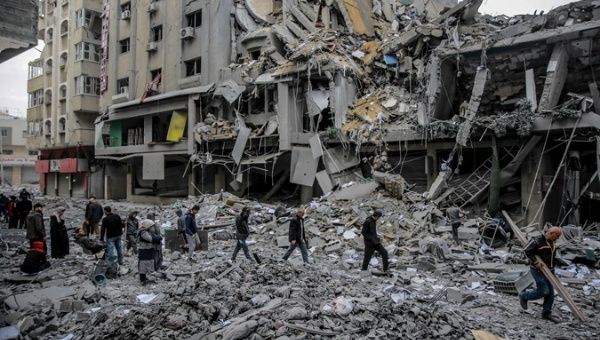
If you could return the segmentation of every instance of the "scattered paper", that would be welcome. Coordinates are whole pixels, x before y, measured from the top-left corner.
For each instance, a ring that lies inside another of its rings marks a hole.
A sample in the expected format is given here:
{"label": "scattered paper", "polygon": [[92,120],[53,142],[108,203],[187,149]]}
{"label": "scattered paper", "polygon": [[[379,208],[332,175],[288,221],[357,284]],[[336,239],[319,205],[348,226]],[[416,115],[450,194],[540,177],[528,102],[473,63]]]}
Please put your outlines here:
{"label": "scattered paper", "polygon": [[157,295],[153,294],[139,294],[141,295],[137,295],[137,301],[144,304],[147,304],[151,302],[157,298]]}

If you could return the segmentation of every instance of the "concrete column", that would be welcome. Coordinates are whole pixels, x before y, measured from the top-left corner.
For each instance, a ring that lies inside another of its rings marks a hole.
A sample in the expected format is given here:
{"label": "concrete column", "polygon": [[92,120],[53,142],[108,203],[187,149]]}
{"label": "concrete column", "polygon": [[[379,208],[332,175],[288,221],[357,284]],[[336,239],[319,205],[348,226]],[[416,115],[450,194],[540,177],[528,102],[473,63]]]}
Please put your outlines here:
{"label": "concrete column", "polygon": [[13,186],[17,186],[22,184],[22,175],[23,167],[14,166],[13,168],[12,166],[12,180],[11,182]]}
{"label": "concrete column", "polygon": [[301,186],[301,203],[307,203],[311,201],[313,196],[313,187],[311,186]]}
{"label": "concrete column", "polygon": [[[544,157],[542,153],[541,146],[537,146],[532,152],[531,157],[528,157],[527,166],[522,168],[522,201],[523,209],[525,209],[524,214],[526,224],[539,223],[543,219],[540,217],[544,215],[543,210],[539,213],[537,218],[535,221],[533,218],[539,208],[544,196],[542,192],[542,179],[544,174],[545,162],[541,157]],[[536,172],[540,158],[542,163],[536,179]],[[527,207],[528,201],[530,206]],[[531,192],[531,198],[529,197]]]}

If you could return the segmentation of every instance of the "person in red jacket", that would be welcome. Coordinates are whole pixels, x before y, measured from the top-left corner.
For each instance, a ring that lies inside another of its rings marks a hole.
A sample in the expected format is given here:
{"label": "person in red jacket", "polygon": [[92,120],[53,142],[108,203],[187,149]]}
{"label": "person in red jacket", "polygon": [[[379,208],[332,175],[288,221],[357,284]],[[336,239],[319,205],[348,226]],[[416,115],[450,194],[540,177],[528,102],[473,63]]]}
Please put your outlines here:
{"label": "person in red jacket", "polygon": [[9,201],[7,205],[7,211],[9,222],[9,228],[17,228],[18,221],[18,217],[16,209],[16,196],[12,195],[11,194]]}

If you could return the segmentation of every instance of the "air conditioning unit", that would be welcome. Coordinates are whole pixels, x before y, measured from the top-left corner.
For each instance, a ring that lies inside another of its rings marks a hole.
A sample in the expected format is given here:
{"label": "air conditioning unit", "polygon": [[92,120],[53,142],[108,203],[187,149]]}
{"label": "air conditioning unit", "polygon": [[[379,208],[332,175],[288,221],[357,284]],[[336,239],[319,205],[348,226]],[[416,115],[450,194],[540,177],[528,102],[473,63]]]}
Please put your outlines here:
{"label": "air conditioning unit", "polygon": [[119,94],[127,94],[128,92],[128,86],[123,86],[119,88]]}
{"label": "air conditioning unit", "polygon": [[152,13],[156,12],[158,9],[158,4],[157,4],[153,2],[151,3],[150,3],[148,7],[147,12]]}
{"label": "air conditioning unit", "polygon": [[121,13],[121,18],[122,20],[126,20],[130,18],[131,16],[131,12],[130,10],[126,10]]}
{"label": "air conditioning unit", "polygon": [[152,52],[157,51],[158,47],[157,43],[155,42],[151,42],[147,44],[147,49],[145,49],[149,52]]}
{"label": "air conditioning unit", "polygon": [[194,34],[195,32],[193,27],[186,27],[182,29],[181,30],[181,39],[190,39],[194,38]]}

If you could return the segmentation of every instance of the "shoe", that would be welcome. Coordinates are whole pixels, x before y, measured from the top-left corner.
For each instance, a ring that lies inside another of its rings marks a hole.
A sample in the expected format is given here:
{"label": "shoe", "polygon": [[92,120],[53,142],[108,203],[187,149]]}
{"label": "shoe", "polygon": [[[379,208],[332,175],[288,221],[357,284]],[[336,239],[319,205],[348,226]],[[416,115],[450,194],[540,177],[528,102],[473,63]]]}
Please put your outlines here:
{"label": "shoe", "polygon": [[560,321],[554,317],[553,317],[551,313],[542,313],[542,319],[544,319],[550,321],[554,323],[560,323]]}
{"label": "shoe", "polygon": [[143,280],[142,285],[145,286],[151,284],[155,284],[156,282],[156,281],[148,279],[144,281]]}
{"label": "shoe", "polygon": [[528,308],[528,301],[524,299],[522,295],[520,293],[519,297],[519,301],[521,306],[524,310],[527,310]]}

